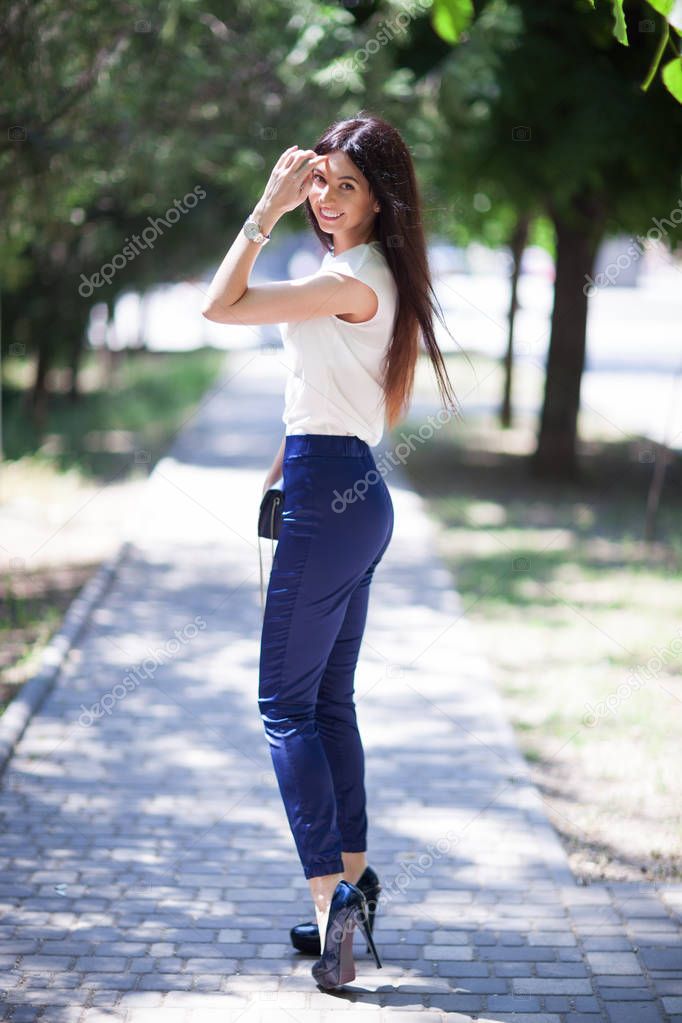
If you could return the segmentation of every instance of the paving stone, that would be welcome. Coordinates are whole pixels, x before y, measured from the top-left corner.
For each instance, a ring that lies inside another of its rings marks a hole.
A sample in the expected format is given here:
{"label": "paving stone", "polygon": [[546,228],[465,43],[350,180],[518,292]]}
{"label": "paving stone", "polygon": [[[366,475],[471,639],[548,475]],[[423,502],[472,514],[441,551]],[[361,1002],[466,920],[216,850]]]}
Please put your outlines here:
{"label": "paving stone", "polygon": [[[578,885],[517,747],[477,637],[441,560],[426,512],[398,465],[388,480],[397,515],[393,541],[376,575],[357,679],[372,814],[370,859],[383,881],[376,935],[385,966],[379,972],[357,936],[355,995],[336,997],[319,991],[309,972],[314,961],[290,948],[289,927],[314,913],[287,823],[254,697],[261,623],[253,524],[261,478],[282,431],[272,394],[283,394],[285,378],[281,360],[246,351],[230,353],[224,374],[146,481],[131,519],[126,556],[45,701],[29,723],[0,782],[0,849],[0,967],[13,1023],[225,1023],[273,1008],[294,1023],[327,1023],[340,1012],[358,1020],[468,1023],[473,1016],[517,1023],[591,1023],[641,1023],[682,1015],[681,886],[634,883]],[[79,715],[201,613],[206,626],[106,715],[74,734]],[[415,741],[402,741],[405,720],[420,721]],[[443,853],[437,844],[451,832],[457,845]],[[225,494],[240,496],[225,513]],[[248,446],[242,437],[274,438]]]}
{"label": "paving stone", "polygon": [[541,1012],[542,1013],[518,1013],[496,1012],[494,1023],[525,1023],[561,1023],[561,1018],[558,1014]]}
{"label": "paving stone", "polygon": [[682,996],[682,975],[676,978],[674,977],[656,980],[656,987],[657,993],[661,996],[673,996],[677,995]]}
{"label": "paving stone", "polygon": [[190,1023],[191,1018],[190,1009],[168,1008],[164,1006],[162,1010],[156,1009],[129,1009],[126,1014],[127,1023]]}
{"label": "paving stone", "polygon": [[592,969],[597,973],[622,974],[640,974],[642,970],[635,953],[605,952],[587,952],[587,959]]}
{"label": "paving stone", "polygon": [[[440,960],[436,965],[436,969],[439,976],[455,978],[464,981],[469,978],[484,977],[490,977],[490,970],[487,964],[475,962],[453,961],[448,961]],[[414,970],[414,966],[410,969]]]}
{"label": "paving stone", "polygon": [[506,962],[531,962],[550,961],[556,959],[556,949],[538,946],[530,948],[526,947],[501,946],[480,948],[478,953],[481,960],[498,960]]}
{"label": "paving stone", "polygon": [[504,994],[509,992],[510,988],[509,981],[503,978],[492,977],[478,978],[467,978],[457,985],[457,990],[461,990],[464,994],[468,992],[486,994]]}
{"label": "paving stone", "polygon": [[600,1012],[600,1006],[598,1000],[592,996],[576,996],[570,1000],[574,1002],[576,1010],[583,1013],[596,1013]]}
{"label": "paving stone", "polygon": [[192,985],[192,976],[188,974],[184,975],[174,974],[160,974],[155,973],[139,975],[137,986],[140,990],[148,990],[158,992],[172,992],[180,989],[189,990]]}
{"label": "paving stone", "polygon": [[561,930],[563,931],[548,931],[532,932],[528,934],[527,939],[529,945],[551,946],[555,947],[564,946],[573,946],[577,944],[575,936],[569,931]]}
{"label": "paving stone", "polygon": [[12,1023],[33,1023],[38,1017],[40,1011],[39,1008],[32,1006],[16,1006],[11,1012],[11,1019]]}
{"label": "paving stone", "polygon": [[23,971],[43,971],[48,972],[68,969],[75,961],[75,957],[68,956],[46,955],[35,954],[37,955],[27,955],[21,957],[20,968]]}
{"label": "paving stone", "polygon": [[82,1013],[78,1018],[78,1023],[124,1023],[126,1016],[124,1011],[113,1009],[108,1009],[92,1006],[84,1009]]}
{"label": "paving stone", "polygon": [[589,979],[575,978],[568,979],[556,978],[542,978],[530,977],[528,978],[515,978],[512,982],[513,991],[520,994],[566,994],[589,995],[593,993]]}
{"label": "paving stone", "polygon": [[[435,996],[439,1010],[448,1013],[452,1012],[463,1013],[477,1012],[481,1011],[484,1005],[484,997],[480,995],[468,994],[458,994],[440,995]],[[391,1019],[395,1017],[395,1012],[391,1012]],[[391,997],[390,1004],[395,1004]],[[421,1021],[421,1011],[419,1017]]]}
{"label": "paving stone", "polygon": [[427,945],[422,952],[425,959],[433,959],[439,961],[458,961],[471,960],[473,957],[473,952],[471,948],[463,946]]}
{"label": "paving stone", "polygon": [[129,991],[122,994],[118,1003],[119,1007],[125,1008],[132,1007],[152,1007],[161,1006],[163,1001],[163,997],[162,993],[155,991]]}
{"label": "paving stone", "polygon": [[563,977],[567,978],[576,977],[586,977],[588,973],[586,966],[582,963],[554,963],[538,962],[536,968],[537,975],[541,977]]}
{"label": "paving stone", "polygon": [[595,985],[599,988],[605,990],[609,988],[640,988],[644,982],[644,978],[642,975],[612,974],[606,974],[604,975],[596,975],[592,978]]}
{"label": "paving stone", "polygon": [[597,1020],[601,1020],[602,1016],[596,1016],[587,1012],[577,1011],[568,1013],[563,1017],[565,1022],[566,1023],[596,1023]]}
{"label": "paving stone", "polygon": [[591,1014],[600,1013],[601,1010],[597,999],[591,996],[544,996],[544,1008],[549,1011],[564,1013],[569,1013],[574,1012],[586,1014]]}
{"label": "paving stone", "polygon": [[521,1012],[538,1012],[540,1009],[540,1003],[537,998],[518,995],[489,995],[486,1008],[489,1012],[512,1012],[516,1013]]}
{"label": "paving stone", "polygon": [[74,968],[79,972],[86,973],[90,971],[110,972],[114,973],[121,972],[125,969],[126,961],[125,957],[85,956],[77,959]]}
{"label": "paving stone", "polygon": [[608,987],[604,986],[600,988],[601,997],[606,1001],[615,1001],[619,1002],[626,1001],[644,1001],[651,1000],[653,997],[649,990],[646,986],[640,987]]}
{"label": "paving stone", "polygon": [[607,1006],[607,1016],[610,1023],[665,1023],[664,1015],[654,1002],[630,1002],[621,1004],[613,1003]]}
{"label": "paving stone", "polygon": [[515,963],[504,963],[496,962],[494,965],[494,972],[497,977],[508,977],[513,978],[526,977],[530,977],[534,975],[534,969],[531,964],[514,962]]}
{"label": "paving stone", "polygon": [[671,970],[682,971],[682,944],[676,948],[665,949],[653,948],[640,948],[639,953],[642,960],[647,967],[652,970]]}
{"label": "paving stone", "polygon": [[589,952],[632,952],[632,945],[630,941],[627,937],[620,935],[611,935],[609,936],[590,936],[583,939],[582,944],[584,949]]}

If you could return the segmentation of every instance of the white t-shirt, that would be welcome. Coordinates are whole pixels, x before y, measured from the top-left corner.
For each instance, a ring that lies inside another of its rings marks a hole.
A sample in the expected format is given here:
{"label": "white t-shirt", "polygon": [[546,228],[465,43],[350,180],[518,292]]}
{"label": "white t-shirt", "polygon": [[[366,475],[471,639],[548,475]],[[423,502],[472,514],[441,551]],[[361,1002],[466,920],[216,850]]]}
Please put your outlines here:
{"label": "white t-shirt", "polygon": [[374,317],[362,323],[350,323],[332,315],[279,324],[288,368],[283,419],[286,434],[309,434],[355,435],[376,447],[384,434],[385,398],[381,382],[383,362],[392,337],[398,299],[396,284],[381,247],[379,240],[355,246],[340,255],[325,254],[317,273],[330,268],[369,285],[377,294],[378,308]]}

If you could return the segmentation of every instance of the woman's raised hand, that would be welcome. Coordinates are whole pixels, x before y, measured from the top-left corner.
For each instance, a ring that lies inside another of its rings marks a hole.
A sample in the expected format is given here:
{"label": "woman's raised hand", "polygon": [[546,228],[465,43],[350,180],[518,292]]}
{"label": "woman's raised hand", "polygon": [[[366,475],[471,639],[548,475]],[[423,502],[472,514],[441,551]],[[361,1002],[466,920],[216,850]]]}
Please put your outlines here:
{"label": "woman's raised hand", "polygon": [[305,201],[312,185],[312,171],[326,159],[326,155],[318,155],[312,150],[299,150],[298,146],[292,146],[282,153],[272,171],[259,206],[264,205],[275,212],[284,213],[293,210]]}

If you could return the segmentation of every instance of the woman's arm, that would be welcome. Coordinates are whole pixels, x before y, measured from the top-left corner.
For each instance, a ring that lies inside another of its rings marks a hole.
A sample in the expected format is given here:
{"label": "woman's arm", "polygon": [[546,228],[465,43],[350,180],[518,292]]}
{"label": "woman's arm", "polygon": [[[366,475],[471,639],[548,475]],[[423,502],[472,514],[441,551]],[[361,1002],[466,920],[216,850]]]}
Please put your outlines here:
{"label": "woman's arm", "polygon": [[228,307],[216,301],[202,310],[204,317],[217,323],[249,325],[274,324],[285,322],[297,322],[326,316],[352,313],[362,318],[357,322],[371,319],[377,311],[378,299],[373,289],[363,282],[330,269],[303,278],[248,287],[241,298]]}
{"label": "woman's arm", "polygon": [[[259,223],[262,233],[269,234],[277,222],[285,213],[299,205],[307,198],[312,182],[312,168],[323,159],[311,150],[299,151],[296,145],[283,152],[274,167],[262,196],[253,211],[253,218]],[[211,283],[202,314],[208,318],[215,318],[214,313],[228,308],[235,304],[246,292],[250,273],[261,245],[246,238],[241,229]]]}
{"label": "woman's arm", "polygon": [[[368,285],[330,270],[303,278],[253,287],[248,286],[249,277],[260,247],[258,243],[248,240],[241,229],[211,282],[201,314],[212,322],[251,325],[298,321],[331,315],[352,314],[369,320],[374,314],[378,305],[376,295]],[[325,156],[291,147],[283,153],[274,168],[263,195],[254,209],[253,216],[260,225],[262,232],[268,234],[282,216],[305,201],[312,185],[312,170]]]}
{"label": "woman's arm", "polygon": [[[231,247],[224,258],[208,290],[202,313],[206,318],[219,320],[219,316],[235,304],[246,293],[250,274],[261,247],[258,243],[248,239],[241,229]],[[252,218],[259,223],[262,233],[269,234],[283,214],[274,209],[263,197],[253,210]]]}
{"label": "woman's arm", "polygon": [[282,476],[283,460],[286,436],[285,434],[280,447],[276,455],[272,465],[268,473],[263,487],[262,494],[265,494],[266,490],[277,480]]}

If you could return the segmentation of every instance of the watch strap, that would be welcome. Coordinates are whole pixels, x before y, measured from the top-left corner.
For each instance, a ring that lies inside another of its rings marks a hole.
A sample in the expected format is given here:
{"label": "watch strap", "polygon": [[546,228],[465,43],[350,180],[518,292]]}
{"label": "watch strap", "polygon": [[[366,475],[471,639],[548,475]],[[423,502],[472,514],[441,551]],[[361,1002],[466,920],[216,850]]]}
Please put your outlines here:
{"label": "watch strap", "polygon": [[253,224],[257,227],[259,232],[260,238],[252,239],[261,244],[270,240],[270,234],[263,231],[261,225],[253,214],[246,218],[244,226],[249,223]]}

